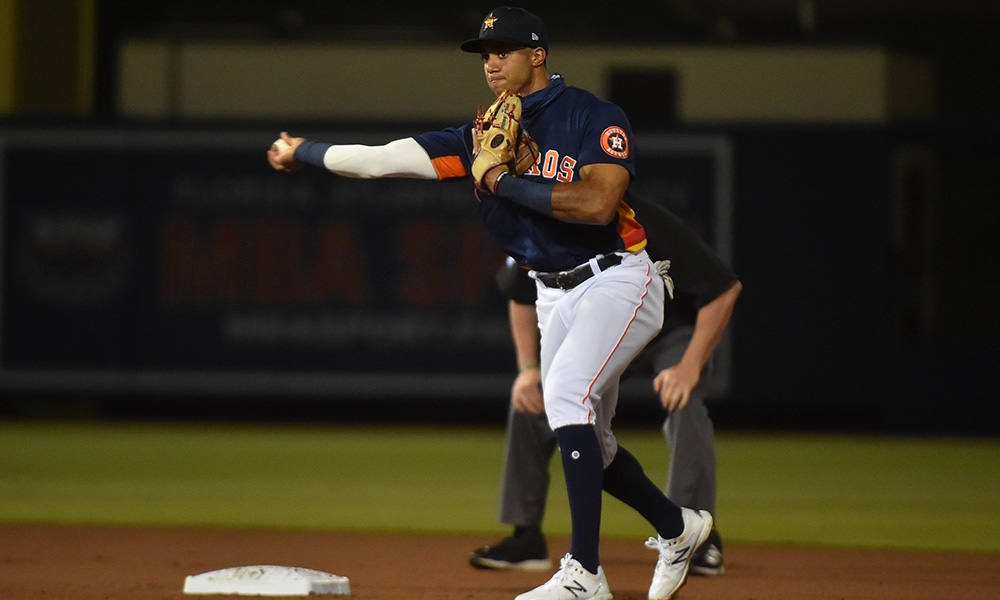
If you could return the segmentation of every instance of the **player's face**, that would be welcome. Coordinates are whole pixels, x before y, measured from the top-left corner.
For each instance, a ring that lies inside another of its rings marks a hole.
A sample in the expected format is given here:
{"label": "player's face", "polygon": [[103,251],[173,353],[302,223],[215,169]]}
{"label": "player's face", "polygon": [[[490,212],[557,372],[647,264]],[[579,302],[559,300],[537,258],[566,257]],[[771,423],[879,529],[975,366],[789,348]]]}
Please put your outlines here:
{"label": "player's face", "polygon": [[533,49],[508,46],[496,46],[487,49],[481,54],[484,64],[485,75],[488,86],[498,95],[504,90],[509,90],[516,94],[526,94],[535,90],[528,89],[533,80]]}

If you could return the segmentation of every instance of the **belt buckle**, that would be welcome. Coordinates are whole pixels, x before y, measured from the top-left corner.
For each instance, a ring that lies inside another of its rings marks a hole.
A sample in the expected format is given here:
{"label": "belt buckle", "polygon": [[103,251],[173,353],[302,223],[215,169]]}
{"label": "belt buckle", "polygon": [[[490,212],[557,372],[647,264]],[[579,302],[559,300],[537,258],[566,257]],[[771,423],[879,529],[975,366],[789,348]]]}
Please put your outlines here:
{"label": "belt buckle", "polygon": [[572,288],[572,271],[562,271],[555,274],[554,281],[559,289],[568,290]]}

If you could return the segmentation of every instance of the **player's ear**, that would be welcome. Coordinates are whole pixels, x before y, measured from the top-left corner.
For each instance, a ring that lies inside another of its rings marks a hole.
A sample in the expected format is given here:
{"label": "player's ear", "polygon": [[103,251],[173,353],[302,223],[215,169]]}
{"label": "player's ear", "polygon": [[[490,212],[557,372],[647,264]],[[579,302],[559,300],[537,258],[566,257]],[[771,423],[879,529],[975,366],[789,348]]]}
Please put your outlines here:
{"label": "player's ear", "polygon": [[543,48],[539,47],[533,49],[532,60],[532,66],[536,67],[544,65],[547,57],[547,51]]}

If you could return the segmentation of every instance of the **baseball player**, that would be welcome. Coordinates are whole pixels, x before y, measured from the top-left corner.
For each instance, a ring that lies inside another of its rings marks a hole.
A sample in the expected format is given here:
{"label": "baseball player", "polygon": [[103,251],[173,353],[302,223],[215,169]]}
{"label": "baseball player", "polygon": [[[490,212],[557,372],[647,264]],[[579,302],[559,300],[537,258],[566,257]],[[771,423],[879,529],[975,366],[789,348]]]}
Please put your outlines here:
{"label": "baseball player", "polygon": [[[669,500],[645,474],[639,462],[617,442],[610,426],[617,405],[619,378],[637,353],[659,332],[663,321],[664,281],[645,251],[646,234],[623,199],[634,175],[635,159],[630,125],[620,108],[547,72],[548,39],[545,25],[538,16],[519,8],[498,7],[483,19],[478,37],[462,43],[462,50],[480,55],[487,84],[499,97],[482,120],[377,146],[323,144],[282,133],[284,148],[274,145],[268,150],[268,161],[276,170],[291,171],[306,163],[352,177],[414,177],[434,180],[473,176],[476,204],[489,234],[500,249],[530,271],[539,295],[535,305],[541,339],[539,359],[545,412],[561,452],[572,521],[571,549],[549,582],[518,596],[517,600],[612,600],[599,555],[602,489],[637,510],[656,532],[646,544],[659,552],[648,595],[651,600],[670,599],[686,580],[691,555],[709,536],[714,521],[708,511],[683,508]],[[513,147],[533,147],[538,159],[513,168]],[[526,131],[534,141],[521,145],[519,131]]]}
{"label": "baseball player", "polygon": [[[629,201],[650,236],[646,251],[654,258],[672,257],[670,274],[675,286],[672,300],[666,303],[665,321],[660,334],[632,362],[625,375],[646,370],[655,375],[654,386],[663,407],[669,414],[662,427],[670,450],[670,468],[666,495],[682,505],[715,513],[716,497],[714,431],[705,403],[703,376],[710,368],[709,358],[726,328],[742,286],[736,276],[691,229],[672,213],[655,203],[630,194]],[[550,459],[557,443],[544,414],[538,358],[538,333],[534,308],[537,289],[525,271],[510,260],[497,273],[497,284],[509,298],[509,312],[519,371],[511,390],[511,404],[507,423],[505,460],[498,519],[514,526],[513,534],[494,545],[480,547],[469,555],[470,564],[479,568],[522,570],[548,569],[550,565],[546,541],[541,529],[548,490]],[[691,573],[716,576],[724,572],[721,538],[715,529],[691,560]]]}

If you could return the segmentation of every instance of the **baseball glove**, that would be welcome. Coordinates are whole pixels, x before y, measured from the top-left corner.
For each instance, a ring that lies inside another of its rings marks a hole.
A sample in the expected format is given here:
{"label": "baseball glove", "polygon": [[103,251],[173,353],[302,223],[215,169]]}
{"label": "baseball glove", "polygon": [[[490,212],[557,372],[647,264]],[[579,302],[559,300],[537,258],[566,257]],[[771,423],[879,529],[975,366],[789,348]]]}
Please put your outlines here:
{"label": "baseball glove", "polygon": [[488,190],[483,181],[487,173],[497,167],[502,167],[510,174],[521,175],[536,163],[539,153],[538,146],[526,131],[520,128],[522,106],[520,97],[505,90],[488,109],[484,110],[481,105],[474,126],[473,138],[474,146],[474,155],[472,163],[472,174],[477,186],[481,189]]}

